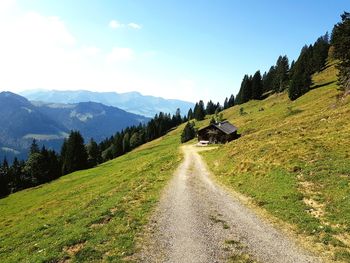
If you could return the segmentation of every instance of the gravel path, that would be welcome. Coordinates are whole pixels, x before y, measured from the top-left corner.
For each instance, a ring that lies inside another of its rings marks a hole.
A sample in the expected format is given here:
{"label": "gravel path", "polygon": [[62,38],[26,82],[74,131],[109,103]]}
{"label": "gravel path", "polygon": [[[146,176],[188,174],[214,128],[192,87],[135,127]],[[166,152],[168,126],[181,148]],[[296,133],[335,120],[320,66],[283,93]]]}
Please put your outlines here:
{"label": "gravel path", "polygon": [[321,262],[307,252],[302,250],[291,240],[272,226],[261,219],[232,196],[211,180],[206,166],[197,152],[198,147],[190,146],[183,146],[184,159],[164,193],[143,239],[144,241],[140,252],[137,256],[138,262],[161,262],[182,263],[207,262],[211,263],[218,262],[226,262],[229,257],[239,259],[248,258],[263,262],[281,262],[285,263],[292,262],[300,263],[307,262]]}

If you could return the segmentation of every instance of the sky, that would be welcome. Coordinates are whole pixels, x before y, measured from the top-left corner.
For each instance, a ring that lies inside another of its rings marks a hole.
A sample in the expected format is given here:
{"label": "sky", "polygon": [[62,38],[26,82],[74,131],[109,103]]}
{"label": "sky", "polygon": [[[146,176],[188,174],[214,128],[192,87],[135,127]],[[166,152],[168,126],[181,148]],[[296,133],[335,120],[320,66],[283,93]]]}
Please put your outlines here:
{"label": "sky", "polygon": [[224,102],[224,98],[237,93],[244,74],[254,74],[256,70],[267,71],[276,61],[279,55],[287,55],[290,61],[297,58],[302,47],[313,42],[327,31],[331,32],[333,25],[340,21],[340,14],[350,10],[350,2],[346,0],[296,0],[292,1],[268,0],[264,1],[252,0],[239,1],[235,0],[93,0],[0,0],[0,91],[6,90],[14,92],[37,89],[112,91],[119,92],[138,91],[145,95],[149,95],[180,99],[194,102],[200,99]]}

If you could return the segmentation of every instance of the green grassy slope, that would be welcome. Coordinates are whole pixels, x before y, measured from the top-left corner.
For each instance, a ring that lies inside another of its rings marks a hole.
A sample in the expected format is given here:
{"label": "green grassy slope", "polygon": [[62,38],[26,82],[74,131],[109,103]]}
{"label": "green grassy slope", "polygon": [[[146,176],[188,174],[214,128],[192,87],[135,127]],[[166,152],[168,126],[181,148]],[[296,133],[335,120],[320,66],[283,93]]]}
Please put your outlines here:
{"label": "green grassy slope", "polygon": [[[315,87],[321,87],[311,91],[294,102],[290,102],[286,94],[276,94],[263,101],[253,101],[225,110],[223,115],[238,126],[243,135],[240,139],[203,154],[218,181],[235,190],[251,198],[255,204],[265,210],[272,216],[290,224],[296,231],[312,238],[313,242],[322,252],[327,251],[336,259],[349,261],[350,251],[350,98],[340,99],[335,82],[336,71],[331,63],[324,71],[314,76]],[[91,262],[96,261],[119,262],[128,259],[135,249],[135,238],[141,231],[158,199],[160,192],[181,160],[178,150],[182,126],[163,138],[145,145],[126,155],[101,165],[96,168],[67,175],[54,182],[32,189],[22,191],[0,200],[0,262]],[[197,125],[202,127],[209,122],[210,117]],[[244,109],[245,114],[240,115],[240,108]]]}
{"label": "green grassy slope", "polygon": [[[219,181],[229,187],[252,198],[253,202],[267,211],[274,216],[295,226],[298,232],[311,236],[321,251],[332,254],[333,259],[350,261],[350,98],[339,99],[336,83],[336,71],[334,65],[330,64],[325,70],[317,74],[313,78],[316,87],[321,87],[311,91],[294,102],[290,102],[286,93],[278,94],[272,96],[263,101],[251,101],[224,111],[224,117],[239,127],[240,132],[243,136],[238,140],[221,146],[216,150],[202,153],[207,162],[210,168]],[[245,114],[240,114],[240,108],[244,109]]]}
{"label": "green grassy slope", "polygon": [[0,262],[91,262],[104,260],[110,262],[117,262],[133,253],[135,236],[139,233],[146,222],[151,209],[158,199],[159,194],[181,159],[178,149],[179,143],[179,135],[176,130],[163,138],[150,143],[126,155],[101,165],[96,168],[67,175],[54,182],[32,189],[22,191],[0,200]]}

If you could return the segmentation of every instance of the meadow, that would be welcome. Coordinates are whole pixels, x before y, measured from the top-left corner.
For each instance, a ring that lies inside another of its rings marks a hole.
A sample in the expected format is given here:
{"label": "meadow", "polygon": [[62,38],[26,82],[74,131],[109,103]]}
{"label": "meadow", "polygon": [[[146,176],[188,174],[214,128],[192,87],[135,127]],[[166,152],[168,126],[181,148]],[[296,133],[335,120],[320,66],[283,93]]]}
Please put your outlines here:
{"label": "meadow", "polygon": [[225,111],[223,116],[237,126],[242,137],[236,141],[223,145],[212,151],[203,152],[204,157],[218,182],[249,198],[253,205],[267,212],[270,218],[275,218],[288,224],[291,231],[300,235],[311,242],[312,249],[335,260],[349,262],[350,258],[350,125],[350,97],[342,98],[336,84],[336,70],[333,63],[329,63],[323,71],[313,76],[314,89],[295,101],[290,101],[286,93],[275,94],[262,101],[251,101],[245,104],[236,106]]}
{"label": "meadow", "polygon": [[135,240],[148,220],[150,214],[159,197],[161,191],[182,158],[178,149],[180,141],[178,132],[174,131],[162,138],[147,144],[130,153],[89,170],[80,171],[70,174],[50,183],[15,193],[6,198],[0,200],[0,262],[98,262],[102,261],[113,262],[128,261],[128,257],[133,254],[135,247]]}

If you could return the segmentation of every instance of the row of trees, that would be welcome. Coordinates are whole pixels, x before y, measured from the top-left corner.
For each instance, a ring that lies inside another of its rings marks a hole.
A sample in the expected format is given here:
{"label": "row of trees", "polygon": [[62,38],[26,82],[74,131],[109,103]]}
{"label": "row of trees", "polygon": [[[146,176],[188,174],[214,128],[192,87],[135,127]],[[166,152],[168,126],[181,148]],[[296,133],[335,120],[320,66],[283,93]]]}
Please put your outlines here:
{"label": "row of trees", "polygon": [[97,147],[91,147],[91,143],[86,146],[84,145],[84,141],[81,135],[78,131],[72,131],[68,138],[64,141],[60,155],[53,150],[47,150],[44,146],[40,149],[36,141],[34,139],[29,151],[29,155],[27,161],[19,161],[16,157],[10,166],[5,158],[0,166],[0,198],[14,192],[27,188],[36,186],[56,179],[65,174],[82,169],[93,167],[97,163],[90,160],[95,156],[95,151],[98,147],[96,143],[92,140],[91,142]]}
{"label": "row of trees", "polygon": [[[226,98],[223,106],[218,103],[215,104],[210,100],[205,107],[202,100],[195,104],[194,108],[189,110],[187,116],[182,116],[179,109],[172,115],[161,112],[154,117],[146,124],[128,127],[123,130],[104,140],[98,144],[92,138],[86,145],[79,131],[72,131],[67,139],[64,140],[59,154],[52,150],[48,150],[44,147],[40,149],[35,139],[30,148],[28,160],[24,161],[15,160],[10,166],[5,159],[0,166],[0,198],[14,192],[30,187],[36,186],[56,179],[63,175],[79,170],[93,167],[101,163],[112,159],[122,155],[147,142],[151,141],[164,135],[170,130],[180,124],[194,119],[199,120],[203,120],[207,114],[214,114],[234,105],[235,101],[233,94],[230,98]],[[187,126],[189,132],[184,136],[183,140],[187,140],[195,135],[194,125],[191,121]]]}
{"label": "row of trees", "polygon": [[128,127],[120,132],[118,132],[114,135],[106,139],[99,144],[99,148],[101,153],[101,160],[106,161],[122,155],[143,144],[147,142],[151,141],[164,135],[171,129],[188,120],[187,116],[182,117],[179,108],[174,115],[166,114],[162,112],[158,114],[145,125],[141,124],[137,126]]}
{"label": "row of trees", "polygon": [[350,36],[350,13],[345,12],[341,17],[342,21],[334,26],[332,34],[331,44],[334,46],[334,57],[340,60],[340,63],[338,64],[339,74],[339,83],[341,88],[346,94],[350,92]]}
{"label": "row of trees", "polygon": [[312,83],[311,80],[311,75],[316,72],[320,71],[325,65],[328,56],[328,52],[330,45],[328,33],[318,39],[313,45],[305,46],[302,49],[297,61],[293,61],[290,65],[289,60],[287,56],[279,56],[275,65],[270,67],[269,71],[262,75],[259,70],[253,75],[245,75],[242,81],[241,86],[236,98],[236,104],[241,104],[253,99],[258,100],[263,98],[267,95],[271,93],[281,92],[287,90],[291,100],[294,100],[309,91]]}
{"label": "row of trees", "polygon": [[92,139],[85,145],[84,140],[79,131],[72,131],[67,139],[65,139],[62,145],[60,155],[52,150],[48,150],[43,146],[41,150],[34,139],[30,148],[28,159],[22,162],[15,158],[11,166],[6,159],[0,164],[0,198],[9,194],[29,187],[33,187],[56,179],[63,175],[79,170],[90,168],[128,152],[140,145],[160,137],[173,128],[187,120],[187,116],[181,117],[179,108],[175,115],[165,114],[161,112],[148,122],[148,124],[128,127],[98,144]]}
{"label": "row of trees", "polygon": [[235,99],[234,95],[232,95],[228,98],[227,96],[225,99],[223,106],[218,102],[216,104],[211,100],[208,101],[206,107],[205,106],[203,101],[201,100],[197,103],[195,105],[193,110],[189,109],[187,116],[187,120],[191,120],[194,119],[199,120],[199,121],[204,119],[206,115],[211,115],[222,111],[235,105]]}

